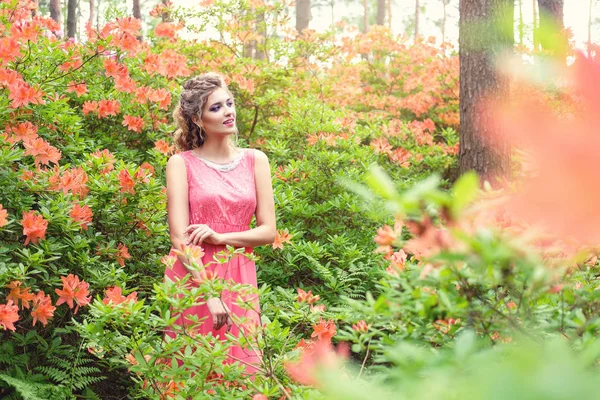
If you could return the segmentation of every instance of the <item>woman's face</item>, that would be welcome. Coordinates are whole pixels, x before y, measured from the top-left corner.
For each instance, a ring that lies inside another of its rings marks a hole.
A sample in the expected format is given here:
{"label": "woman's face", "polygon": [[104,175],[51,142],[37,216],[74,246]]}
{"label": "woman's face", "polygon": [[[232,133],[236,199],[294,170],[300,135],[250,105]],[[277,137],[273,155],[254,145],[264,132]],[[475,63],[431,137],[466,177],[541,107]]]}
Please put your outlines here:
{"label": "woman's face", "polygon": [[207,135],[229,135],[236,132],[236,118],[235,107],[233,99],[225,89],[218,88],[209,95],[203,110],[201,119],[203,128]]}

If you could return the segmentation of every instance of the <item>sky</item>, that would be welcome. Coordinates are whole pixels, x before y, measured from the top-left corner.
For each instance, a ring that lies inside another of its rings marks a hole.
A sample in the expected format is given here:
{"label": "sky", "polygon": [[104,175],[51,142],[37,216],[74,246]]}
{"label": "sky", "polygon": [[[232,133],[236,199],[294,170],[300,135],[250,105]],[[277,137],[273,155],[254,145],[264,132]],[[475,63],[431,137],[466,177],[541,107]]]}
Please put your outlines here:
{"label": "sky", "polygon": [[[589,0],[565,0],[564,15],[565,26],[571,28],[577,48],[583,48],[587,40],[587,34]],[[434,22],[441,20],[443,12],[441,0],[419,0],[425,11],[421,13],[420,23],[422,36],[435,36],[441,38],[441,30]],[[408,20],[414,14],[415,0],[393,0],[392,19],[394,33],[401,33],[405,31]],[[349,0],[338,0],[334,9],[335,11],[336,21],[346,17],[360,18],[362,14],[362,1],[356,0],[347,5]],[[447,10],[448,18],[446,28],[447,39],[455,43],[458,41],[458,0],[450,0]],[[326,29],[331,23],[331,8],[326,6],[321,8],[313,7],[312,12],[313,17],[308,28],[319,30]],[[593,0],[593,20],[599,22],[592,31],[592,41],[600,41],[600,0]],[[524,23],[531,25],[533,20],[533,0],[520,0],[523,4],[523,13]],[[188,7],[198,5],[201,0],[174,0],[174,4]],[[517,17],[519,0],[516,0],[516,16]],[[525,38],[531,40],[531,33]]]}

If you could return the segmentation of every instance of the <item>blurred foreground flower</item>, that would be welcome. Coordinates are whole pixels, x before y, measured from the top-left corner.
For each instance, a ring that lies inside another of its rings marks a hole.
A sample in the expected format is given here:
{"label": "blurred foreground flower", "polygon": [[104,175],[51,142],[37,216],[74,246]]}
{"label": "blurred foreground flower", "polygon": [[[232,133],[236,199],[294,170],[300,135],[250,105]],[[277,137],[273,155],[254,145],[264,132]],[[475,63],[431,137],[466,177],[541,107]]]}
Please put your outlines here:
{"label": "blurred foreground flower", "polygon": [[581,55],[572,68],[574,86],[569,93],[562,93],[558,102],[543,101],[537,96],[522,96],[507,105],[494,104],[493,112],[502,127],[504,136],[513,146],[523,150],[528,156],[528,170],[536,171],[530,176],[524,177],[517,192],[505,204],[506,211],[520,222],[524,222],[543,229],[547,232],[562,238],[573,238],[584,244],[595,244],[600,242],[600,192],[600,169],[598,165],[598,150],[600,143],[598,128],[600,121],[600,64]]}

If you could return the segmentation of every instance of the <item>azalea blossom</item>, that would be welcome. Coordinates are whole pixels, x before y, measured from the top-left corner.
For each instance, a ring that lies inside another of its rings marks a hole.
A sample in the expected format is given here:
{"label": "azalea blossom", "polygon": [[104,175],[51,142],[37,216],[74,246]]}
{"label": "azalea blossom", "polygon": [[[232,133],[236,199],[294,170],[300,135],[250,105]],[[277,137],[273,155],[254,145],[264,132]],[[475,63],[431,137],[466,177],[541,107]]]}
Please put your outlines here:
{"label": "azalea blossom", "polygon": [[33,300],[33,307],[31,313],[32,318],[33,316],[33,326],[39,321],[43,326],[46,326],[48,322],[48,319],[54,316],[54,312],[56,308],[51,304],[51,298],[41,291],[39,291]]}
{"label": "azalea blossom", "polygon": [[57,306],[65,302],[71,309],[75,307],[74,313],[77,313],[80,306],[88,305],[91,300],[91,296],[89,296],[89,284],[84,281],[80,281],[79,277],[70,273],[67,277],[61,277],[63,284],[63,289],[55,289],[56,294],[58,294],[59,298],[56,303]]}
{"label": "azalea blossom", "polygon": [[27,236],[24,245],[26,245],[31,242],[32,243],[38,243],[39,239],[45,239],[45,236],[48,225],[48,221],[43,218],[38,212],[31,210],[33,211],[23,212],[22,217],[23,217],[21,223],[23,227],[23,234]]}
{"label": "azalea blossom", "polygon": [[22,308],[27,309],[30,307],[29,303],[35,299],[35,295],[29,292],[30,288],[22,287],[22,281],[13,281],[6,286],[11,290],[7,296],[7,300],[12,300],[14,304],[18,306],[20,301]]}
{"label": "azalea blossom", "polygon": [[18,306],[14,305],[12,300],[8,300],[7,304],[0,304],[0,325],[4,330],[8,330],[15,331],[16,329],[14,325],[19,319],[18,310]]}
{"label": "azalea blossom", "polygon": [[2,204],[0,204],[0,229],[8,224],[8,220],[7,218],[8,214],[7,210],[3,208]]}
{"label": "azalea blossom", "polygon": [[276,232],[276,236],[275,240],[272,245],[272,246],[275,250],[276,248],[283,249],[283,244],[286,243],[291,243],[291,239],[292,235],[290,235],[287,229],[283,229],[285,230],[279,230]]}

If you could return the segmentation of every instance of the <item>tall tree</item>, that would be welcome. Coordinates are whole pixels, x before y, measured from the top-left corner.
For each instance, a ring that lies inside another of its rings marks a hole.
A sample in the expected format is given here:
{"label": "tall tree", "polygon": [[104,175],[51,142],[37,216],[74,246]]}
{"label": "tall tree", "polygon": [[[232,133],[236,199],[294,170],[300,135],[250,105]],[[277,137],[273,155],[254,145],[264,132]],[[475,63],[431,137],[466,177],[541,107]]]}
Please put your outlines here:
{"label": "tall tree", "polygon": [[498,136],[498,127],[492,120],[488,112],[480,107],[487,96],[493,95],[504,97],[508,95],[509,82],[497,73],[495,59],[514,45],[514,0],[459,0],[459,11],[460,105],[460,140],[459,169],[461,173],[473,170],[494,185],[494,178],[506,176],[510,169],[510,146]]}
{"label": "tall tree", "polygon": [[537,7],[537,0],[532,0],[533,4],[533,46],[535,51],[539,50],[539,25]]}
{"label": "tall tree", "polygon": [[592,18],[592,12],[593,0],[589,0],[588,22],[588,28],[587,49],[587,54],[588,58],[591,58],[592,54],[592,43],[591,38]]}
{"label": "tall tree", "polygon": [[60,0],[50,0],[49,5],[50,17],[61,26],[62,26],[63,22],[62,21],[61,9],[62,9]]}
{"label": "tall tree", "polygon": [[447,6],[449,2],[449,0],[442,0],[443,12],[441,23],[442,43],[446,42],[445,41],[446,24],[447,18]]}
{"label": "tall tree", "polygon": [[368,0],[363,0],[363,33],[367,33],[369,29],[369,13]]}
{"label": "tall tree", "polygon": [[298,33],[301,33],[304,29],[308,28],[311,17],[311,0],[296,0],[296,29]]}
{"label": "tall tree", "polygon": [[518,25],[519,37],[519,44],[522,48],[523,47],[524,43],[524,29],[523,8],[523,0],[518,0],[519,12],[519,21]]}
{"label": "tall tree", "polygon": [[420,2],[419,0],[415,0],[415,6],[414,25],[414,35],[415,41],[418,39],[419,35],[419,27],[420,7]]}
{"label": "tall tree", "polygon": [[559,58],[565,58],[566,54],[567,40],[563,33],[564,27],[564,0],[538,0],[539,10],[539,29],[542,33],[539,38],[542,49]]}
{"label": "tall tree", "polygon": [[89,0],[89,23],[92,28],[94,25],[94,21],[96,18],[96,5],[95,0]]}
{"label": "tall tree", "polygon": [[377,0],[377,7],[376,24],[382,26],[385,24],[386,3],[386,0]]}
{"label": "tall tree", "polygon": [[140,0],[133,0],[133,17],[141,20],[142,16],[141,15],[141,11]]}
{"label": "tall tree", "polygon": [[74,38],[77,32],[77,12],[78,0],[68,0],[67,7],[67,37]]}

